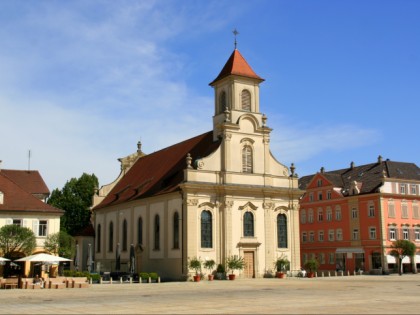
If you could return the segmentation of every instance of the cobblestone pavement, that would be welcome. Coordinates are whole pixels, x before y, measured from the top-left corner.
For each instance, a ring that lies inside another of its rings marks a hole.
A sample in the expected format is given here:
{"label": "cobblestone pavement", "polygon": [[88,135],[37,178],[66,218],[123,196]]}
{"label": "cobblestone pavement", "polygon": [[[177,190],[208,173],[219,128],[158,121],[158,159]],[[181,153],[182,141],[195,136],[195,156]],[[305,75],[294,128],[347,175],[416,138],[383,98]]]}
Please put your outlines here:
{"label": "cobblestone pavement", "polygon": [[0,314],[151,314],[195,314],[199,313],[226,314],[346,314],[420,314],[420,275],[399,275],[382,276],[360,276],[302,279],[297,278],[275,279],[238,279],[234,281],[221,281],[181,282],[142,284],[94,284],[89,289],[27,290],[0,290]]}

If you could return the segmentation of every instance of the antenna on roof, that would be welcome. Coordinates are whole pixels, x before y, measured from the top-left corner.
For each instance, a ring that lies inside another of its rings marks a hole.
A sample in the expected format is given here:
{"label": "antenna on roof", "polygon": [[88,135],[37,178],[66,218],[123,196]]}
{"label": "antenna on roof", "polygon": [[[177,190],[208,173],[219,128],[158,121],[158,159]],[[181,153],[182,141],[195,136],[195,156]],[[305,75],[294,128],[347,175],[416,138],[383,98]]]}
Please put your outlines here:
{"label": "antenna on roof", "polygon": [[31,155],[31,151],[29,148],[28,155],[28,171],[30,171],[30,163]]}
{"label": "antenna on roof", "polygon": [[236,38],[239,33],[236,28],[233,30],[233,32],[235,41],[234,42],[234,47],[236,51],[237,45],[237,40]]}

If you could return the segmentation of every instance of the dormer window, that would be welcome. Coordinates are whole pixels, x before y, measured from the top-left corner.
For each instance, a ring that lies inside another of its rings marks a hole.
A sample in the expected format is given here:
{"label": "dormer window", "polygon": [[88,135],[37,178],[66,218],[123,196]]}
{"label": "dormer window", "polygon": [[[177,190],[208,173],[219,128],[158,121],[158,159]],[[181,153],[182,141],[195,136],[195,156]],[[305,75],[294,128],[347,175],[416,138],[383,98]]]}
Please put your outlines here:
{"label": "dormer window", "polygon": [[249,111],[251,111],[251,95],[249,91],[245,89],[245,90],[242,91],[241,96],[241,106],[242,110]]}

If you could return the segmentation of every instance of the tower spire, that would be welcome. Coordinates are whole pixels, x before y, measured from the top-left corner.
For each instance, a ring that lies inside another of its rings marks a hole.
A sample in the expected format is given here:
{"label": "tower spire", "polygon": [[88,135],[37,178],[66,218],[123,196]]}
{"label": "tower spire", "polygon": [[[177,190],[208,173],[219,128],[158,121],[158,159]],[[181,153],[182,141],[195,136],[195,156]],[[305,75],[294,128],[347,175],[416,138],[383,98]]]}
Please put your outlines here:
{"label": "tower spire", "polygon": [[237,47],[237,40],[236,38],[239,33],[236,28],[233,30],[234,38],[234,47],[235,51]]}

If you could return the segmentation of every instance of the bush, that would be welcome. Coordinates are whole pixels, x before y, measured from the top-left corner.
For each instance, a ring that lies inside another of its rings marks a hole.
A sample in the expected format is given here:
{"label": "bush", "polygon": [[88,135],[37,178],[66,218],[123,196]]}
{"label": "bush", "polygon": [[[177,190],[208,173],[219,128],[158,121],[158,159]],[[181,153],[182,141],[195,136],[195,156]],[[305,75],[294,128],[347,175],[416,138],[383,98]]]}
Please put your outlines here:
{"label": "bush", "polygon": [[150,272],[152,273],[149,273],[149,278],[150,276],[151,280],[158,280],[158,274],[154,272]]}
{"label": "bush", "polygon": [[144,280],[148,280],[149,278],[149,274],[145,272],[143,272],[139,273],[139,275],[140,279]]}
{"label": "bush", "polygon": [[227,272],[225,270],[225,268],[223,264],[218,264],[216,271],[218,273],[223,273]]}

